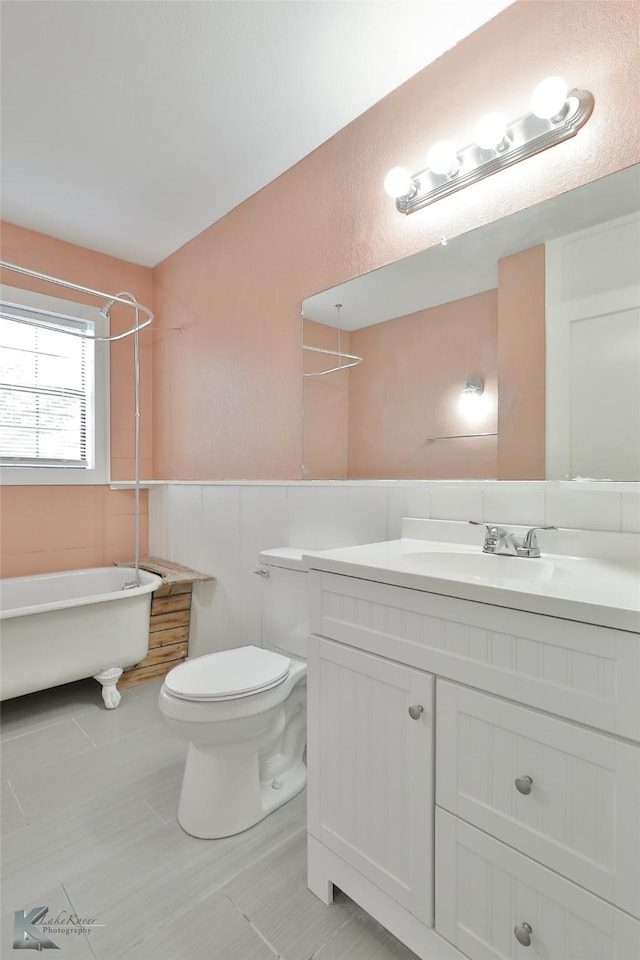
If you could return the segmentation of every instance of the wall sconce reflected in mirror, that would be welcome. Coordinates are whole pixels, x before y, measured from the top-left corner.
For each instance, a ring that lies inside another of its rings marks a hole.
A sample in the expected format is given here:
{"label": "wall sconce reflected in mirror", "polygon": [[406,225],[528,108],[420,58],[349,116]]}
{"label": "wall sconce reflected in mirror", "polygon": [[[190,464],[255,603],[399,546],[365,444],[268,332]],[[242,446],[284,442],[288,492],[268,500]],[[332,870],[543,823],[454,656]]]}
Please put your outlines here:
{"label": "wall sconce reflected in mirror", "polygon": [[589,91],[575,89],[570,91],[562,78],[555,76],[542,80],[535,89],[531,101],[531,112],[508,125],[499,112],[490,112],[480,119],[475,129],[475,142],[460,150],[450,141],[441,141],[432,147],[427,156],[427,168],[412,177],[405,168],[396,167],[389,171],[384,182],[385,192],[395,199],[398,211],[407,215],[450,194],[567,139],[574,136],[590,117],[594,104],[593,95]]}
{"label": "wall sconce reflected in mirror", "polygon": [[482,379],[475,377],[471,377],[467,381],[461,395],[461,404],[472,409],[474,409],[478,401],[484,392],[484,385]]}
{"label": "wall sconce reflected in mirror", "polygon": [[478,377],[470,377],[466,382],[465,386],[459,398],[459,411],[466,419],[476,419],[487,413],[488,399],[484,392],[484,383],[482,379]]}
{"label": "wall sconce reflected in mirror", "polygon": [[[489,412],[491,404],[490,399],[484,392],[484,381],[479,377],[468,377],[465,386],[459,396],[458,411],[466,421],[475,421],[482,420]],[[430,435],[425,438],[428,443],[443,440],[450,440],[471,439],[497,436],[497,432],[460,433],[443,435]]]}

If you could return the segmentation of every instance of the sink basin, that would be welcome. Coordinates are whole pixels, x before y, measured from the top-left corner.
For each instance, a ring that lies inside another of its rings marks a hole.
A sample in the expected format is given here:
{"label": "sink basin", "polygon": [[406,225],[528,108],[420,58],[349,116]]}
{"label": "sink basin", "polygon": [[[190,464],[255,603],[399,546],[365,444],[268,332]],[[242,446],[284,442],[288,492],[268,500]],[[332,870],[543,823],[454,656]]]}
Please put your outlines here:
{"label": "sink basin", "polygon": [[531,559],[476,553],[445,551],[408,552],[402,559],[426,575],[463,579],[486,583],[513,581],[523,584],[531,584],[572,577],[572,572],[553,560],[544,558]]}
{"label": "sink basin", "polygon": [[[308,555],[309,568],[461,599],[487,603],[640,633],[640,551],[634,535],[568,530],[554,533],[547,542],[540,542],[544,553],[540,559],[487,554],[482,552],[482,532],[473,531],[477,539],[471,542],[470,528],[461,522],[413,519],[403,520],[403,529],[408,535],[396,540],[343,547]],[[602,547],[603,557],[589,553],[597,547]],[[577,553],[580,547],[588,549],[583,553]],[[549,552],[552,545],[558,552]]]}

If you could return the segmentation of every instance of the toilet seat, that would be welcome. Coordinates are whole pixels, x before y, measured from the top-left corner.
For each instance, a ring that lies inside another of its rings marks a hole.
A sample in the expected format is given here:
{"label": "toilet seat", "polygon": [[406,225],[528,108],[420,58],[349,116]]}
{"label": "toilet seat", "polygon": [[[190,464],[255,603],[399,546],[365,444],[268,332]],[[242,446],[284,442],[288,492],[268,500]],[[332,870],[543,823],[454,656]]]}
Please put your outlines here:
{"label": "toilet seat", "polygon": [[284,681],[289,674],[291,659],[266,649],[250,645],[205,655],[189,660],[170,671],[165,678],[164,685],[169,693],[179,699],[195,701],[218,701],[239,699],[275,687]]}

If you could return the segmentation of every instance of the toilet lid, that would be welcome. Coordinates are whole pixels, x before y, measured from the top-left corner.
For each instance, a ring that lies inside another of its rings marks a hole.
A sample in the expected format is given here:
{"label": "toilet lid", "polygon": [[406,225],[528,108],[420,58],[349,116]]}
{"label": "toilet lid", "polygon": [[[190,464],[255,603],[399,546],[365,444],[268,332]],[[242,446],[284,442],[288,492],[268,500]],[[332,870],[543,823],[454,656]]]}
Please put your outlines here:
{"label": "toilet lid", "polygon": [[287,677],[291,662],[289,658],[266,649],[253,646],[245,646],[194,658],[172,669],[165,678],[165,685],[169,693],[179,698],[193,700],[218,700],[238,698],[276,686]]}

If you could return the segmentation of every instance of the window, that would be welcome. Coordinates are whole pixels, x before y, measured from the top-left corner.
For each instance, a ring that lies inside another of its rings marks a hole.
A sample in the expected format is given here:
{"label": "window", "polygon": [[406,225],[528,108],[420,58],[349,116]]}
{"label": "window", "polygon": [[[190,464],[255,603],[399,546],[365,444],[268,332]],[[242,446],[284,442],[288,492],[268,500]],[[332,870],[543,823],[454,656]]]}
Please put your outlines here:
{"label": "window", "polygon": [[[94,307],[4,286],[0,290],[0,463],[3,483],[108,483],[108,369],[109,345],[68,333],[73,330],[95,336],[108,336],[108,324]],[[21,319],[37,319],[43,326],[25,324]]]}

